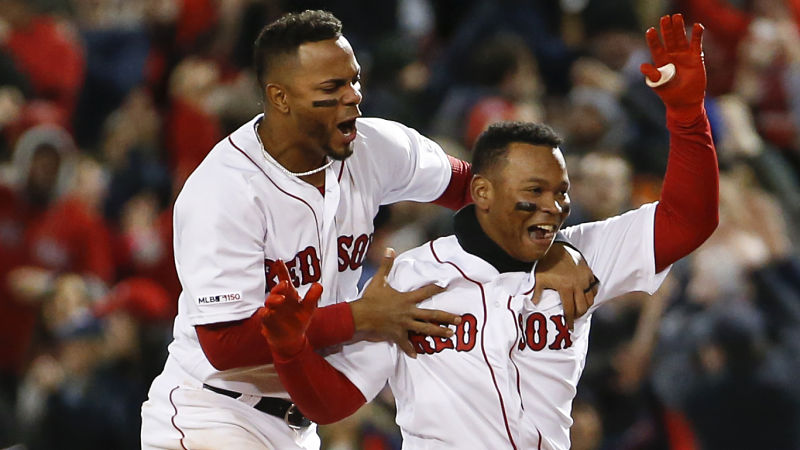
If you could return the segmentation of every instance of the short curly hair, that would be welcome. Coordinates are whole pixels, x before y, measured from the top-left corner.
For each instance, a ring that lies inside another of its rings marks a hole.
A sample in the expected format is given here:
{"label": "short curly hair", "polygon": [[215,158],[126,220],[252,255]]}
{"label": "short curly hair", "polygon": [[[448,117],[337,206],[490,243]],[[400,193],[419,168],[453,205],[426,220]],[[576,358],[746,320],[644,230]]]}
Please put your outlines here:
{"label": "short curly hair", "polygon": [[473,148],[472,171],[476,174],[484,174],[492,167],[507,153],[509,145],[513,143],[525,143],[537,146],[559,147],[563,140],[552,128],[546,125],[529,122],[505,121],[492,124],[489,128],[480,134]]}
{"label": "short curly hair", "polygon": [[342,35],[342,22],[329,12],[321,10],[307,10],[300,13],[290,13],[283,16],[263,28],[259,34],[254,44],[254,65],[258,81],[263,86],[265,82],[265,77],[270,69],[270,62],[280,55],[287,55],[295,52],[302,43],[313,42],[337,38]]}

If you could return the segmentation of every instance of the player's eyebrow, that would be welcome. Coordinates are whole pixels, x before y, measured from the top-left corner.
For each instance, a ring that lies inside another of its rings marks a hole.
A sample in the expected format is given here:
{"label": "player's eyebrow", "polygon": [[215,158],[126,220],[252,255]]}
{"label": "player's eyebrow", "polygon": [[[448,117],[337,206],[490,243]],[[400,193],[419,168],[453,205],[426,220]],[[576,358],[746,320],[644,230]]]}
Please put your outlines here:
{"label": "player's eyebrow", "polygon": [[328,87],[324,85],[333,85],[337,87],[341,86],[347,83],[347,80],[342,78],[331,78],[333,79],[328,79],[321,82],[319,84],[320,87]]}
{"label": "player's eyebrow", "polygon": [[[538,177],[532,177],[524,180],[525,182],[530,183],[537,183],[550,186],[550,182],[548,180]],[[570,184],[568,180],[561,180],[557,185],[557,186],[562,187],[569,188]]]}
{"label": "player's eyebrow", "polygon": [[327,84],[332,84],[337,87],[344,85],[354,80],[356,81],[360,81],[361,73],[360,67],[354,76],[350,79],[346,78],[331,78],[320,82],[318,86],[322,87]]}

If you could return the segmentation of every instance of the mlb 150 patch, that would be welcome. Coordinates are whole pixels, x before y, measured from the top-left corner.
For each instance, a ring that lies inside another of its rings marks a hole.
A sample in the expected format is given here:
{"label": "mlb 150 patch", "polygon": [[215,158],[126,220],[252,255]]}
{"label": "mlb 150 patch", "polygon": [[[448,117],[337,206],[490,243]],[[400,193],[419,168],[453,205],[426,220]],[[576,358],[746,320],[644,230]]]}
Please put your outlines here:
{"label": "mlb 150 patch", "polygon": [[216,304],[223,303],[228,303],[238,301],[240,301],[242,298],[241,292],[234,292],[232,293],[206,296],[197,298],[198,305]]}

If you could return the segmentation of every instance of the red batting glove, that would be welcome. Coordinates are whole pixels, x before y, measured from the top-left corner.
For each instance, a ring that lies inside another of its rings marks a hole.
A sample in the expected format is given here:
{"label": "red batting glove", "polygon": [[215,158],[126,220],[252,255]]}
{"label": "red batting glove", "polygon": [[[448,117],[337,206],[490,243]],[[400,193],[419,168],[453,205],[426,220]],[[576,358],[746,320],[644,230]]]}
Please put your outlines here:
{"label": "red batting glove", "polygon": [[666,107],[668,117],[681,122],[691,121],[701,115],[706,85],[706,76],[702,51],[702,36],[704,28],[701,24],[695,23],[692,31],[691,42],[687,39],[682,14],[661,16],[660,23],[663,45],[657,31],[652,27],[646,31],[646,38],[654,64],[645,63],[640,66],[640,71],[652,82],[658,82],[663,75],[656,69],[671,63],[675,66],[676,72],[673,78],[664,84],[654,88]]}
{"label": "red batting glove", "polygon": [[269,343],[274,355],[288,359],[299,353],[307,343],[306,331],[323,290],[322,284],[313,283],[302,300],[290,280],[288,271],[283,261],[279,260],[276,264],[279,282],[270,292],[265,301],[265,306],[259,309],[258,314],[262,324],[261,332]]}

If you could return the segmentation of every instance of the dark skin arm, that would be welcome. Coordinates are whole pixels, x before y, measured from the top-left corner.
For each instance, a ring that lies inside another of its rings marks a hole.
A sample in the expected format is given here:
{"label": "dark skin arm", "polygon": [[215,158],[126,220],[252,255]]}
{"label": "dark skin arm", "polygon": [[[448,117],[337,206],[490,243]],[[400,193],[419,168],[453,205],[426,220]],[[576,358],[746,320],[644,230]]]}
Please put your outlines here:
{"label": "dark skin arm", "polygon": [[381,264],[370,284],[365,288],[361,298],[350,303],[355,325],[357,338],[372,341],[384,340],[394,342],[409,356],[416,357],[416,353],[408,338],[408,331],[445,337],[453,336],[452,330],[435,324],[446,323],[457,325],[461,320],[459,316],[441,311],[419,308],[415,304],[445,290],[433,283],[409,292],[400,292],[390,287],[386,280],[394,262],[395,254],[393,249],[388,248]]}

